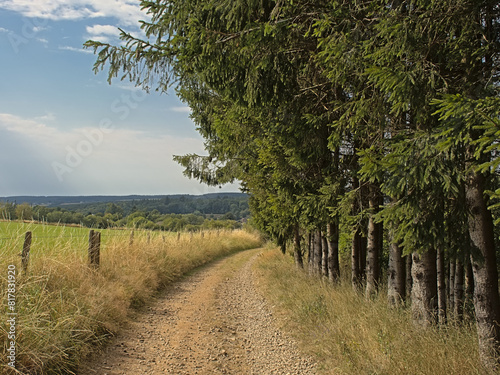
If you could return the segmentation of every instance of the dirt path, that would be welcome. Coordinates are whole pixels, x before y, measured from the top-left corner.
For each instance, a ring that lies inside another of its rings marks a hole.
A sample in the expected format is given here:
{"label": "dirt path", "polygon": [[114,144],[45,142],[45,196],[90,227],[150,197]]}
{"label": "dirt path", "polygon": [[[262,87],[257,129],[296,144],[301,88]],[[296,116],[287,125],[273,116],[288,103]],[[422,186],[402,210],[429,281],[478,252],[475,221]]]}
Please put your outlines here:
{"label": "dirt path", "polygon": [[255,288],[251,266],[261,250],[257,249],[240,253],[212,264],[175,284],[144,313],[138,316],[128,329],[115,339],[102,355],[89,362],[78,374],[83,375],[190,374],[284,374],[315,374],[315,366],[312,361],[299,353],[293,340],[280,331],[268,305]]}

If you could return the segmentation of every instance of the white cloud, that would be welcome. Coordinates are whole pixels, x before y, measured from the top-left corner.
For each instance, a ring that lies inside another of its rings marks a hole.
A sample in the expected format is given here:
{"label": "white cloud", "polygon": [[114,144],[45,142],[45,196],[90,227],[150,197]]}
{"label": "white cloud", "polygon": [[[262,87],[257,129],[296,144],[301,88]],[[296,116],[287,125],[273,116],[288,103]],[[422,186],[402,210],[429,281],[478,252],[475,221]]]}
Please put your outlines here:
{"label": "white cloud", "polygon": [[44,44],[48,44],[49,42],[47,39],[43,38],[37,38],[38,41]]}
{"label": "white cloud", "polygon": [[52,121],[56,120],[56,117],[54,113],[50,112],[46,112],[46,114],[42,116],[36,117],[35,120],[43,122],[46,121]]}
{"label": "white cloud", "polygon": [[105,35],[109,35],[118,36],[120,33],[116,26],[110,25],[100,25],[96,24],[96,25],[86,27],[86,31],[91,35],[100,35],[104,34]]}
{"label": "white cloud", "polygon": [[90,54],[93,54],[93,51],[91,50],[81,48],[77,48],[69,46],[59,46],[58,49],[61,50],[65,50],[75,52]]}
{"label": "white cloud", "polygon": [[95,25],[86,27],[87,35],[86,39],[90,39],[104,43],[110,43],[112,39],[116,39],[120,36],[120,32],[116,26],[108,25]]}
{"label": "white cloud", "polygon": [[191,108],[187,106],[177,106],[175,107],[170,107],[170,111],[171,110],[175,112],[187,113],[191,113]]}
{"label": "white cloud", "polygon": [[114,86],[123,90],[131,91],[135,92],[138,91],[142,91],[141,89],[133,85],[121,85],[119,84]]}
{"label": "white cloud", "polygon": [[21,117],[15,115],[4,113],[0,113],[0,128],[3,128],[9,131],[17,133],[31,137],[37,137],[45,139],[49,138],[55,134],[56,129],[49,127],[35,119],[25,119]]}
{"label": "white cloud", "polygon": [[[204,154],[203,139],[153,134],[142,131],[114,128],[104,129],[97,126],[68,130],[62,130],[43,122],[55,120],[55,116],[49,113],[34,119],[26,118],[6,113],[0,113],[0,132],[8,139],[16,139],[18,149],[23,151],[23,159],[10,158],[8,164],[13,164],[9,171],[5,171],[2,178],[12,182],[12,186],[20,185],[19,170],[33,170],[32,161],[36,160],[37,168],[36,180],[30,181],[33,190],[28,194],[54,194],[55,189],[73,194],[127,194],[138,193],[143,194],[180,193],[201,194],[211,190],[204,186],[181,175],[183,168],[172,160],[172,156],[193,153]],[[0,157],[9,157],[2,152],[4,139],[0,138]],[[51,190],[36,190],[36,186],[49,186]],[[62,166],[58,176],[54,169],[54,165]],[[225,188],[233,191],[237,190],[237,184]]]}
{"label": "white cloud", "polygon": [[120,24],[127,25],[136,25],[138,20],[143,20],[147,18],[145,13],[140,10],[140,2],[136,0],[46,0],[42,1],[38,0],[0,0],[0,8],[11,10],[21,13],[24,17],[47,19],[56,21],[61,20],[77,20],[86,18],[111,17],[118,19]]}
{"label": "white cloud", "polygon": [[7,29],[0,27],[0,32],[3,33],[8,33],[11,32]]}
{"label": "white cloud", "polygon": [[43,31],[48,29],[47,27],[35,26],[34,28],[33,26],[33,32],[35,33],[39,33],[37,32]]}

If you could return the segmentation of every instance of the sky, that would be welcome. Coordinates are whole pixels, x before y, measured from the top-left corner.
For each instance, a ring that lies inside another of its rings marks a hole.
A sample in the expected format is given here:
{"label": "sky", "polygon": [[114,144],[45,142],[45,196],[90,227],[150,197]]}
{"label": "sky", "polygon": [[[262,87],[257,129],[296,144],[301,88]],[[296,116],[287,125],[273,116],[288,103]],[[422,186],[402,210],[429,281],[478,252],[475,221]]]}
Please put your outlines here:
{"label": "sky", "polygon": [[92,51],[83,49],[83,43],[90,39],[116,45],[120,43],[118,27],[141,36],[138,20],[147,20],[147,15],[140,10],[140,0],[0,0],[0,196],[29,195],[117,195],[140,194],[202,194],[211,192],[238,191],[238,184],[210,188],[182,175],[183,168],[172,160],[172,156],[191,153],[204,154],[203,140],[189,117],[190,109],[176,97],[174,90],[164,94],[153,92],[147,94],[129,82],[116,79],[109,86],[106,71],[96,74],[92,70],[96,57]]}

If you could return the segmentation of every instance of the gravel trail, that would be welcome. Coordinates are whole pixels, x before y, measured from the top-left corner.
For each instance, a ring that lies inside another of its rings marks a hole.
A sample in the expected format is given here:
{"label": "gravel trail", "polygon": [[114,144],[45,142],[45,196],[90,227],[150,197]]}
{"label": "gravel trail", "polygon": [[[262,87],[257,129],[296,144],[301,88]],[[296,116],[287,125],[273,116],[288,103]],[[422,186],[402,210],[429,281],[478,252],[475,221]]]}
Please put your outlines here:
{"label": "gravel trail", "polygon": [[186,374],[256,374],[303,375],[316,374],[314,361],[300,353],[294,340],[282,332],[268,304],[255,287],[252,265],[261,250],[255,249],[236,254],[207,266],[173,285],[152,305],[136,317],[129,327],[113,340],[103,353],[93,358],[80,369],[79,375]]}

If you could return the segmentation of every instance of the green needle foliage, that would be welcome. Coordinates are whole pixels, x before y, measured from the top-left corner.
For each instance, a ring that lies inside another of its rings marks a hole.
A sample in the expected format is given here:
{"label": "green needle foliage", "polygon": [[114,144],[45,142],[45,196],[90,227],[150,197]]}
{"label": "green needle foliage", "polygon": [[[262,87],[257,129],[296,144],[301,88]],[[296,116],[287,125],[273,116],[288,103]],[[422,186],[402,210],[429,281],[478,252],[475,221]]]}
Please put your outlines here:
{"label": "green needle foliage", "polygon": [[[457,288],[457,304],[462,304],[463,282],[454,285],[455,264],[459,264],[458,280],[463,279],[464,267],[468,267],[469,298],[474,297],[480,354],[486,369],[496,368],[500,354],[500,299],[498,291],[498,263],[492,212],[496,212],[500,192],[495,175],[500,162],[497,156],[499,127],[498,66],[500,59],[500,8],[495,0],[402,0],[358,1],[336,0],[257,0],[163,1],[142,1],[152,20],[141,23],[147,39],[140,40],[122,30],[123,48],[92,41],[85,43],[98,54],[94,70],[108,69],[109,78],[128,79],[147,90],[167,91],[171,86],[192,109],[192,117],[205,141],[207,155],[175,156],[187,175],[214,186],[239,179],[250,197],[254,223],[285,249],[292,242],[298,266],[306,248],[310,271],[324,275],[338,275],[339,239],[353,241],[345,258],[351,258],[352,281],[356,288],[366,283],[366,295],[371,297],[380,288],[387,258],[389,289],[398,283],[400,301],[406,297],[403,265],[413,259],[413,291],[410,299],[415,316],[426,316],[430,325],[438,313],[435,303],[439,298],[440,316],[445,315],[446,293],[435,294],[446,289],[452,302]],[[436,275],[436,251],[446,264]]]}

